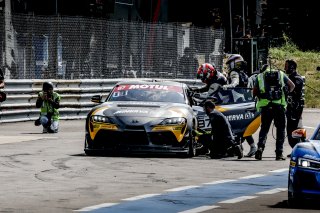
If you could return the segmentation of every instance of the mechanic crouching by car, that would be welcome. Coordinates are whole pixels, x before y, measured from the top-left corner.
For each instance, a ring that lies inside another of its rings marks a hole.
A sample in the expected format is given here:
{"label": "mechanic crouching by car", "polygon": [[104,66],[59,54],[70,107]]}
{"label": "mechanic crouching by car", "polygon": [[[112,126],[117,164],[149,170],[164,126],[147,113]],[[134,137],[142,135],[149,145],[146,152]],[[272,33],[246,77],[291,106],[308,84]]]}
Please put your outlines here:
{"label": "mechanic crouching by car", "polygon": [[200,65],[197,71],[197,78],[202,80],[201,81],[206,84],[205,85],[199,88],[192,88],[192,91],[199,93],[208,92],[208,96],[206,97],[211,97],[215,95],[223,85],[227,84],[227,80],[225,76],[223,74],[216,70],[215,65],[213,64],[207,63],[203,63],[205,64]]}
{"label": "mechanic crouching by car", "polygon": [[262,72],[257,76],[255,84],[253,88],[253,96],[257,96],[257,101],[256,105],[257,111],[261,111],[261,124],[260,128],[258,145],[258,149],[255,154],[255,158],[258,160],[262,160],[262,154],[264,150],[267,138],[268,133],[273,120],[276,128],[276,160],[285,160],[283,153],[283,146],[285,138],[285,132],[286,122],[285,111],[287,106],[286,95],[286,88],[288,88],[289,92],[292,92],[295,86],[293,82],[288,78],[283,71],[270,70]]}
{"label": "mechanic crouching by car", "polygon": [[[287,121],[287,136],[289,144],[292,149],[299,141],[299,139],[296,139],[292,137],[292,132],[298,128],[300,119],[301,119],[303,111],[304,105],[303,89],[304,85],[304,81],[301,75],[296,71],[297,65],[297,63],[293,60],[286,60],[285,65],[285,69],[286,73],[291,81],[295,84],[295,86],[294,90],[287,95],[287,100],[288,104],[286,113]],[[287,156],[290,157],[290,155]]]}
{"label": "mechanic crouching by car", "polygon": [[211,139],[206,140],[204,145],[210,150],[210,157],[214,159],[236,155],[238,156],[238,160],[239,159],[243,158],[243,154],[241,146],[235,144],[234,136],[229,122],[225,116],[219,111],[215,109],[215,103],[209,100],[204,103],[203,107],[205,112],[209,117],[211,126]]}
{"label": "mechanic crouching by car", "polygon": [[35,121],[35,125],[37,126],[42,125],[43,127],[43,133],[56,133],[58,132],[59,124],[59,110],[58,112],[61,97],[58,93],[53,91],[53,84],[50,82],[44,82],[43,84],[42,91],[38,93],[38,97],[36,103],[36,107],[41,109],[40,110],[40,118]]}

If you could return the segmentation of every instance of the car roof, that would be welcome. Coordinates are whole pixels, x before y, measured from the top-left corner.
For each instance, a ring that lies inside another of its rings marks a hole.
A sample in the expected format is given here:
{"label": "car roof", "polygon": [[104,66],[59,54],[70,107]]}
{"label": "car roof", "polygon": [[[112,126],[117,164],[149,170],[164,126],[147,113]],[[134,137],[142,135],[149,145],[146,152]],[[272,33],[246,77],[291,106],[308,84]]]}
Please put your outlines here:
{"label": "car roof", "polygon": [[134,84],[154,85],[155,84],[160,85],[175,86],[184,87],[182,86],[187,84],[183,83],[182,83],[174,81],[170,81],[154,80],[149,81],[141,80],[128,80],[126,81],[122,81],[117,83],[116,85]]}

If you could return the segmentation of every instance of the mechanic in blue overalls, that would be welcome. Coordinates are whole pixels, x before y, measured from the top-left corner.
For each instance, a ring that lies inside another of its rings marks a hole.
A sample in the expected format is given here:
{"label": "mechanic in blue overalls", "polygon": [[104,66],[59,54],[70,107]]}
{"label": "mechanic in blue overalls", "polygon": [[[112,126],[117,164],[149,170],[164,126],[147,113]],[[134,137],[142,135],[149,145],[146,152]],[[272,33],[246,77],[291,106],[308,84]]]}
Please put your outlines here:
{"label": "mechanic in blue overalls", "polygon": [[287,104],[286,97],[286,87],[289,92],[292,92],[295,86],[293,82],[288,78],[284,72],[270,69],[262,73],[258,74],[255,84],[253,88],[253,96],[257,96],[257,102],[256,107],[258,111],[261,111],[261,124],[260,128],[258,145],[258,149],[255,154],[255,158],[258,160],[262,160],[262,154],[264,150],[267,138],[268,133],[273,120],[276,128],[276,160],[285,160],[285,157],[283,155],[283,146],[285,138],[286,117],[285,114]]}
{"label": "mechanic in blue overalls", "polygon": [[211,128],[211,140],[207,140],[204,145],[210,150],[210,157],[214,159],[236,155],[240,160],[243,156],[243,152],[241,146],[236,144],[234,136],[229,122],[225,116],[219,111],[215,109],[215,103],[209,100],[204,103],[203,109],[204,108],[205,113],[209,116]]}
{"label": "mechanic in blue overalls", "polygon": [[59,117],[60,119],[58,108],[59,110],[60,105],[60,101],[61,97],[58,93],[53,91],[53,84],[50,82],[44,82],[43,85],[41,93],[40,91],[36,102],[36,107],[41,109],[40,110],[40,118],[35,121],[35,125],[37,126],[42,125],[43,127],[43,133],[56,133],[58,132],[59,124]]}

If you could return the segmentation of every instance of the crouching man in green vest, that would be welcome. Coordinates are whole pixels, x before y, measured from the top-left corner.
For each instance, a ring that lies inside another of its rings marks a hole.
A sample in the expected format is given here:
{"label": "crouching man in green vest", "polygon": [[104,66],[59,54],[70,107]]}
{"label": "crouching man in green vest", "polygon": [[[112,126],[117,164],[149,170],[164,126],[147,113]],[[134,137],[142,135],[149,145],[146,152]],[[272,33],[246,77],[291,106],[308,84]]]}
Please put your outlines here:
{"label": "crouching man in green vest", "polygon": [[59,110],[58,112],[61,97],[58,93],[53,91],[53,84],[50,82],[44,82],[43,85],[41,93],[40,91],[36,102],[36,107],[41,109],[40,110],[40,115],[39,119],[35,121],[35,125],[37,126],[42,125],[43,127],[43,133],[56,133],[58,132],[59,124]]}
{"label": "crouching man in green vest", "polygon": [[253,89],[253,96],[257,96],[257,101],[256,105],[257,111],[261,111],[261,124],[260,128],[258,145],[258,149],[255,154],[255,158],[258,160],[262,160],[262,154],[264,150],[267,138],[268,133],[273,120],[276,128],[276,160],[285,160],[285,158],[282,153],[283,153],[283,146],[285,138],[285,134],[286,120],[285,113],[287,104],[286,99],[286,92],[292,92],[295,86],[293,82],[288,78],[284,72],[276,70],[266,70],[265,72],[258,74]]}

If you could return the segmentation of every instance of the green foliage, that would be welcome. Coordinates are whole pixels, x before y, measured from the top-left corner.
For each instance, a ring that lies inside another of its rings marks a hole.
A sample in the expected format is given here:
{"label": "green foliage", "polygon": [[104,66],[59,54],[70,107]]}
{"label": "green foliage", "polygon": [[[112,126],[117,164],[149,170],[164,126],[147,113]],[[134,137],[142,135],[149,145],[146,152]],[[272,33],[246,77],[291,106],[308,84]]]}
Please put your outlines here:
{"label": "green foliage", "polygon": [[320,108],[320,71],[316,71],[316,69],[320,64],[320,52],[310,51],[304,52],[299,50],[295,44],[287,37],[284,36],[285,42],[283,46],[276,48],[274,47],[269,49],[269,54],[272,59],[272,66],[277,67],[282,70],[284,69],[284,64],[286,59],[292,59],[296,61],[298,65],[297,69],[299,73],[305,77],[305,91],[306,107],[311,108]]}

